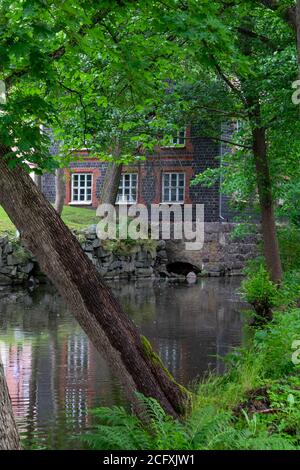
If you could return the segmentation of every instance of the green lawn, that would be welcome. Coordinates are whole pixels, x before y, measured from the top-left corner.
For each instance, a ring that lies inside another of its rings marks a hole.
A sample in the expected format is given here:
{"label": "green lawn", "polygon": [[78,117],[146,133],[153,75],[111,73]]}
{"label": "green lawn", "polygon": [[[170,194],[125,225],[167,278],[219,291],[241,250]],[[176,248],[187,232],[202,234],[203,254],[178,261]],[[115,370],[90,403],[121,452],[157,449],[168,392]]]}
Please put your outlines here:
{"label": "green lawn", "polygon": [[[96,224],[99,220],[96,216],[96,210],[92,209],[78,207],[64,206],[62,217],[65,223],[72,229],[82,229],[88,227],[89,225]],[[0,205],[0,233],[10,232],[14,233],[15,228],[6,213]]]}

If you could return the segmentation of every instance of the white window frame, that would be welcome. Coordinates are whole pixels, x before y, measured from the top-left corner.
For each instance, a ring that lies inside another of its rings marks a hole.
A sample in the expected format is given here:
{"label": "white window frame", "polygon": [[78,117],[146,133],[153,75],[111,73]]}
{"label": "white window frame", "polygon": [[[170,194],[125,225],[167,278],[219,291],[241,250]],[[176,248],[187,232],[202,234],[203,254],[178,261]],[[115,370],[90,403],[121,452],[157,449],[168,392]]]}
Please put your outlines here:
{"label": "white window frame", "polygon": [[[167,147],[172,148],[181,148],[186,146],[186,128],[182,128],[177,131],[177,133],[171,139],[170,145],[169,143],[167,146]],[[185,141],[182,143],[180,143],[180,139],[182,139],[183,138],[179,135],[182,133],[184,133],[183,140]]]}
{"label": "white window frame", "polygon": [[[138,195],[138,173],[134,172],[131,173],[127,172],[126,173],[122,173],[119,184],[118,188],[118,192],[116,204],[120,205],[121,204],[135,204],[137,203]],[[125,176],[128,175],[130,179],[129,184],[129,193],[130,200],[126,200],[125,197]],[[132,190],[134,187],[132,184],[132,176],[136,176],[136,186],[135,184],[136,196],[134,201],[132,198]],[[119,195],[119,190],[122,189],[122,197],[120,200]]]}
{"label": "white window frame", "polygon": [[[186,174],[183,172],[163,172],[162,175],[162,203],[165,204],[182,204],[184,203],[186,184]],[[182,189],[183,187],[183,199],[179,199],[179,175],[183,175],[184,179]],[[177,183],[176,182],[176,187],[172,187],[170,183],[172,179],[172,175],[176,175]],[[171,198],[171,190],[176,188],[176,200],[172,201]],[[169,200],[165,201],[165,190],[167,187],[169,194]],[[166,188],[165,183],[165,176],[169,174],[169,184]]]}
{"label": "white window frame", "polygon": [[[92,200],[93,180],[93,174],[88,172],[73,172],[71,178],[71,202],[70,204],[84,205],[88,205],[92,204]],[[91,193],[90,198],[88,198],[87,193],[88,186],[87,185],[87,176],[91,176],[91,187],[90,185]],[[85,176],[85,180],[84,187],[80,185],[80,177],[84,175]],[[84,200],[80,200],[80,189],[81,189],[84,188]],[[78,200],[74,200],[74,189],[78,189]],[[78,175],[78,186],[74,186],[74,177]]]}

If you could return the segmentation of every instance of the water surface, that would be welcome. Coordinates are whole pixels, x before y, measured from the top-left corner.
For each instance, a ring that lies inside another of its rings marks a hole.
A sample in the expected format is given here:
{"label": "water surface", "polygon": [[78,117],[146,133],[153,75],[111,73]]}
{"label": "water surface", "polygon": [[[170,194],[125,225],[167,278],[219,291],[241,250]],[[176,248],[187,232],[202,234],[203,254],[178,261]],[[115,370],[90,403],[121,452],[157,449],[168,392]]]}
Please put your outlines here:
{"label": "water surface", "polygon": [[[24,290],[0,289],[0,351],[17,421],[26,446],[38,446],[58,449],[79,448],[82,444],[72,437],[91,425],[91,418],[86,410],[101,405],[126,404],[122,390],[103,359],[94,348],[53,288],[48,286],[39,288],[31,293]],[[171,372],[180,383],[187,385],[200,378],[210,369],[222,374],[224,367],[221,357],[241,342],[242,322],[240,312],[242,304],[236,291],[241,281],[237,278],[208,278],[198,281],[197,285],[159,283],[151,281],[139,281],[135,283],[112,285],[114,291],[121,301],[125,309],[140,329],[150,340]]]}

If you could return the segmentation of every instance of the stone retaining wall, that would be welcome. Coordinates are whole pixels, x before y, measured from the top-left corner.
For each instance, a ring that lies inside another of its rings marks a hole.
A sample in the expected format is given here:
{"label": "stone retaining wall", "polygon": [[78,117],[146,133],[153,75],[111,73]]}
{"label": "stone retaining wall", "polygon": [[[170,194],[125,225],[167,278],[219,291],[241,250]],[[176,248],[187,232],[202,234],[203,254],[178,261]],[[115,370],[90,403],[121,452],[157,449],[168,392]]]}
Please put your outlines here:
{"label": "stone retaining wall", "polygon": [[[234,240],[229,236],[235,224],[223,223],[205,223],[205,242],[201,251],[186,251],[183,241],[164,241],[140,243],[130,248],[126,246],[126,253],[119,249],[115,252],[105,248],[96,235],[95,226],[77,235],[78,236],[85,252],[102,275],[108,279],[128,279],[166,277],[184,277],[188,272],[193,271],[201,275],[213,276],[232,275],[241,275],[246,261],[256,256],[258,252],[257,244],[260,239],[259,235],[245,237],[243,240]],[[21,246],[20,241],[12,239],[4,235],[0,240],[0,285],[17,285],[44,279],[34,258],[26,249]]]}

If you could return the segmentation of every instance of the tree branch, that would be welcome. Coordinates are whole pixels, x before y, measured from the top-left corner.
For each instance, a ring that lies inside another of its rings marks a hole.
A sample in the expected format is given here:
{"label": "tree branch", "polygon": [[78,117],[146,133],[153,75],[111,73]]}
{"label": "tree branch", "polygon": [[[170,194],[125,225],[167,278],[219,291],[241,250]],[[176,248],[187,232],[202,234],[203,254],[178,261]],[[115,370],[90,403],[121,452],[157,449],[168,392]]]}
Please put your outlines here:
{"label": "tree branch", "polygon": [[[69,46],[74,47],[77,43],[76,39],[73,38],[66,43],[60,46],[53,51],[48,53],[48,58],[50,61],[54,60],[58,60],[63,57],[66,52],[66,47]],[[93,17],[90,24],[82,26],[77,33],[83,37],[87,32],[90,29],[101,22],[105,16],[110,10],[104,11],[98,11]],[[15,79],[20,78],[25,75],[31,70],[31,66],[29,65],[21,69],[14,71],[4,79],[7,89],[11,87]]]}

